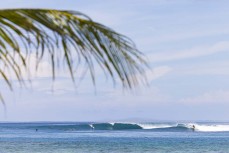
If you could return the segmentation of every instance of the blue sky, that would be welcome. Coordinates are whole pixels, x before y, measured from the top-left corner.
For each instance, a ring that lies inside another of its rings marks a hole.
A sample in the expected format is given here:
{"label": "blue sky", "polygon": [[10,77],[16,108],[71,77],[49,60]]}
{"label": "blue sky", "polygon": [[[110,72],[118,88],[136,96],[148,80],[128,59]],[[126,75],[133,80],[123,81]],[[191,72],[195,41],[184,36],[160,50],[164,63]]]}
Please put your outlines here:
{"label": "blue sky", "polygon": [[146,56],[152,70],[147,71],[150,86],[130,92],[122,89],[118,83],[114,88],[111,79],[104,79],[104,77],[98,70],[97,77],[97,86],[93,87],[89,74],[76,89],[65,71],[60,70],[58,79],[52,84],[50,73],[50,66],[49,61],[44,60],[41,64],[41,69],[36,74],[32,75],[33,81],[31,88],[24,89],[19,87],[15,80],[15,85],[14,92],[6,90],[6,85],[1,83],[0,89],[3,93],[7,103],[5,112],[3,106],[0,116],[0,121],[77,121],[132,120],[197,120],[228,120],[229,114],[229,73],[229,2],[225,0],[218,1],[212,0],[127,0],[106,1],[98,0],[91,1],[87,0],[82,1],[76,0],[73,2],[69,0],[44,1],[44,0],[35,1],[23,0],[10,0],[1,4],[1,8],[48,8],[74,10],[80,11],[86,14],[96,21],[102,23],[127,36],[133,39],[137,46]]}

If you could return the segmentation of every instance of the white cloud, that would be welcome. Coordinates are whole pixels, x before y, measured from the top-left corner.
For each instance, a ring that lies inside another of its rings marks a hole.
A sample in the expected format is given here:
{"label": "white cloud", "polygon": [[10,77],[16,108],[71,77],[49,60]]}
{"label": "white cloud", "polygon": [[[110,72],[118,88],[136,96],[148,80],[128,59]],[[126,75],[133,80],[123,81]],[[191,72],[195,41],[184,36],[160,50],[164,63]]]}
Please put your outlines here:
{"label": "white cloud", "polygon": [[184,59],[199,57],[209,55],[215,54],[221,52],[229,52],[229,41],[221,41],[223,42],[219,42],[211,46],[201,46],[193,48],[180,51],[173,51],[158,53],[154,53],[149,55],[148,58],[149,58],[151,62],[157,62],[170,61]]}
{"label": "white cloud", "polygon": [[196,97],[186,98],[180,100],[181,103],[195,104],[199,104],[214,103],[229,103],[229,91],[227,90],[217,90],[219,91],[207,92],[201,95]]}

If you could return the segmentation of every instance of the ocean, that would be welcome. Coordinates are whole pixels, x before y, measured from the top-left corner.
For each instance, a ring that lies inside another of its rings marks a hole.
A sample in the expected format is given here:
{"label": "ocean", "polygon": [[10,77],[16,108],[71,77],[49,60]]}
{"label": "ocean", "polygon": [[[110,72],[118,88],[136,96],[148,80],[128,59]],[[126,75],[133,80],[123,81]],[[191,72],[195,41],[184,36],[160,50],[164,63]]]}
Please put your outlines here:
{"label": "ocean", "polygon": [[0,153],[126,153],[124,152],[133,153],[199,153],[229,153],[229,123],[177,123],[173,122],[167,123],[163,122],[151,123],[103,123],[81,122],[41,122],[37,123],[34,122],[30,123],[0,123]]}

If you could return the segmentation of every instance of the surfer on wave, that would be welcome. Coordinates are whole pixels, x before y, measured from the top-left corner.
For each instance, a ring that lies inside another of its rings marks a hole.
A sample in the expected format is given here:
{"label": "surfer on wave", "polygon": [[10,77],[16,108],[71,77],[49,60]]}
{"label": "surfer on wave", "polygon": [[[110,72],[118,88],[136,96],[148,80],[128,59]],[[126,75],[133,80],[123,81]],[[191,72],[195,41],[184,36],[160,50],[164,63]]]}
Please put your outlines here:
{"label": "surfer on wave", "polygon": [[195,131],[195,125],[192,126],[193,131]]}

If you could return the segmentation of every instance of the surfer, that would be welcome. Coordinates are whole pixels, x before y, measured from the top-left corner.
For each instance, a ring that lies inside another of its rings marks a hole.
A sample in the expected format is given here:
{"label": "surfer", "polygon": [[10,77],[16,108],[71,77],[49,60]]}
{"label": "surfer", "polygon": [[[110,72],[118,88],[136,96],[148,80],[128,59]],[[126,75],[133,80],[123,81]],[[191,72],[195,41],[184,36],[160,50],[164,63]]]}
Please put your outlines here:
{"label": "surfer", "polygon": [[194,132],[195,129],[195,125],[192,126]]}
{"label": "surfer", "polygon": [[38,130],[39,129],[36,129],[36,133]]}

